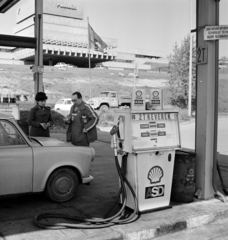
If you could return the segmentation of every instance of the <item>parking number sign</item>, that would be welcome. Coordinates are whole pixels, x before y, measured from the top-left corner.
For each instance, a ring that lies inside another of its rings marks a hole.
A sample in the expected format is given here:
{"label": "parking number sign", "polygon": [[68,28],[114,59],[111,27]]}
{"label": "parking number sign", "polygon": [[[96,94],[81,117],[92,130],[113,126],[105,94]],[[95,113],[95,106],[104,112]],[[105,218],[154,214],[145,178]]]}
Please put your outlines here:
{"label": "parking number sign", "polygon": [[196,64],[206,64],[207,62],[208,54],[208,50],[207,46],[200,46],[202,47],[198,47],[197,50],[197,60]]}

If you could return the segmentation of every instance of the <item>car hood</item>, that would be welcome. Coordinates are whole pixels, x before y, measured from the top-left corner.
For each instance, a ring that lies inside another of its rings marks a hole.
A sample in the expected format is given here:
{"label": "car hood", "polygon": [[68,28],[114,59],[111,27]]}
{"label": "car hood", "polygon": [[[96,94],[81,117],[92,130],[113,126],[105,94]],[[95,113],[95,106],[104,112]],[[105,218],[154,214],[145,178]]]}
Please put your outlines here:
{"label": "car hood", "polygon": [[64,146],[74,146],[70,143],[66,142],[63,141],[65,140],[55,138],[43,137],[31,137],[31,139],[37,142],[41,145],[46,147],[47,146],[55,146],[59,147]]}

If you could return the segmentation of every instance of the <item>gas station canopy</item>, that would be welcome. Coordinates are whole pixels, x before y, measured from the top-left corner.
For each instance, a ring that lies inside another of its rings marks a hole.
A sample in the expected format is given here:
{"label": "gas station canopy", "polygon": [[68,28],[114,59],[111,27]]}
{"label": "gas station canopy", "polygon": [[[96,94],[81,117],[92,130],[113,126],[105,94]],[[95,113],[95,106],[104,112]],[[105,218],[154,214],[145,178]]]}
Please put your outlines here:
{"label": "gas station canopy", "polygon": [[18,2],[21,0],[0,0],[0,13],[4,13],[8,10]]}
{"label": "gas station canopy", "polygon": [[[0,34],[0,46],[15,47],[34,48],[36,47],[36,39],[34,38],[29,37],[25,37],[9,35],[4,35]],[[17,3],[21,0],[0,0],[0,13],[4,13],[7,11]]]}

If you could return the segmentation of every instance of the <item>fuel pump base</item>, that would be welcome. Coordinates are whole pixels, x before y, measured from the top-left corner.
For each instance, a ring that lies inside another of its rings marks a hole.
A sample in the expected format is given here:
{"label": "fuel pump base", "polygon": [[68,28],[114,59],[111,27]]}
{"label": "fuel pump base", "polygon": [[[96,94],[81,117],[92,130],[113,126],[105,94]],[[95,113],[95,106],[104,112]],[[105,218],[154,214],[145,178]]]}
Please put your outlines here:
{"label": "fuel pump base", "polygon": [[[126,166],[125,175],[128,180],[133,188],[136,194],[138,201],[138,208],[139,212],[144,212],[148,211],[161,209],[170,207],[170,200],[172,181],[175,154],[175,150],[161,150],[163,151],[147,152],[136,154],[128,154]],[[126,206],[132,209],[134,208],[134,200],[131,194],[129,189],[127,187],[127,202]],[[120,155],[119,159],[120,165],[124,161]]]}

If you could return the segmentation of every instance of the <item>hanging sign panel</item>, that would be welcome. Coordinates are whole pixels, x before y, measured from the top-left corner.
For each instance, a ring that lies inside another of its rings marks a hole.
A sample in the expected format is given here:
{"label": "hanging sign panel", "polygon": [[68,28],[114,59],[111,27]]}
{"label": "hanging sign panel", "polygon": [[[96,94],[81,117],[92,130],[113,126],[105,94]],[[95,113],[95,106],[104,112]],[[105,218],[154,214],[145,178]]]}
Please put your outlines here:
{"label": "hanging sign panel", "polygon": [[221,40],[228,39],[228,25],[222,25],[220,26],[206,26],[204,30],[204,39],[205,41],[212,40]]}

